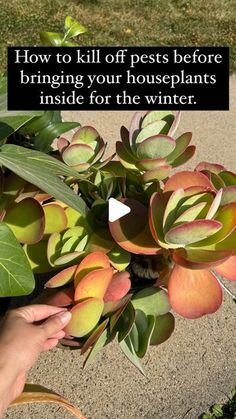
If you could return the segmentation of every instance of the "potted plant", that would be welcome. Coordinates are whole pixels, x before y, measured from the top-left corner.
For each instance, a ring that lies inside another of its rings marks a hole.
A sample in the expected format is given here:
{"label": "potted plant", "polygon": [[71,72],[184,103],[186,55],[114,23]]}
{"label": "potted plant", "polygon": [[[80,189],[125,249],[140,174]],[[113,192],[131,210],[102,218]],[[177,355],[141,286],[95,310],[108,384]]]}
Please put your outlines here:
{"label": "potted plant", "polygon": [[[167,111],[135,112],[129,128],[121,127],[121,140],[116,143],[116,154],[103,159],[106,145],[95,128],[88,126],[79,127],[70,139],[59,136],[53,141],[47,143],[47,153],[33,149],[35,138],[31,136],[33,121],[30,126],[21,128],[21,134],[32,143],[31,149],[7,142],[1,147],[0,160],[2,167],[2,193],[1,232],[9,235],[9,242],[14,242],[24,261],[21,267],[29,271],[22,288],[30,292],[32,285],[27,289],[27,283],[32,272],[36,275],[50,273],[50,278],[45,285],[45,290],[37,300],[69,308],[72,313],[72,320],[66,329],[67,335],[60,345],[79,349],[82,354],[89,351],[84,364],[90,363],[100,349],[116,338],[122,350],[132,363],[143,372],[140,359],[144,357],[149,345],[158,345],[169,338],[174,329],[174,316],[171,310],[184,317],[192,319],[215,312],[222,303],[222,277],[236,281],[236,175],[219,164],[202,162],[193,170],[175,171],[172,175],[172,170],[188,161],[194,153],[195,147],[190,145],[191,133],[187,131],[176,138],[175,133],[180,120],[180,113]],[[131,207],[131,213],[113,222],[108,222],[108,200],[112,197]],[[17,284],[22,282],[22,272],[18,272]]]}

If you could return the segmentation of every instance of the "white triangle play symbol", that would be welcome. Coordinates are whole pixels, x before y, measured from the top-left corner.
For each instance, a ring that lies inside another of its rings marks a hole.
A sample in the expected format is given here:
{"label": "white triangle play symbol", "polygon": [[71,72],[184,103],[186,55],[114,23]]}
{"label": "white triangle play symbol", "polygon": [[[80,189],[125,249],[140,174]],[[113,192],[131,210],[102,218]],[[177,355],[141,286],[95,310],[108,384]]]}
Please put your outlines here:
{"label": "white triangle play symbol", "polygon": [[119,201],[113,198],[110,198],[108,201],[109,206],[108,207],[109,211],[108,213],[108,217],[110,222],[113,222],[119,219],[129,213],[130,213],[131,209],[131,208]]}

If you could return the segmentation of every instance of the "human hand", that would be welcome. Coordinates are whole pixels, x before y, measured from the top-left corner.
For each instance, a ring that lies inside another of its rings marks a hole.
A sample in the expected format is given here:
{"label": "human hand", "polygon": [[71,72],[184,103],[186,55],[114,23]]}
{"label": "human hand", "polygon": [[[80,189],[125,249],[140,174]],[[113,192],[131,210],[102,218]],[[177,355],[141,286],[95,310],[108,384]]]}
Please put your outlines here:
{"label": "human hand", "polygon": [[69,322],[72,314],[65,309],[52,306],[37,304],[39,305],[31,305],[9,311],[3,319],[0,326],[0,417],[12,400],[18,397],[21,393],[24,387],[27,373],[39,357],[40,353],[48,350],[56,346],[59,340],[65,336],[64,328]]}

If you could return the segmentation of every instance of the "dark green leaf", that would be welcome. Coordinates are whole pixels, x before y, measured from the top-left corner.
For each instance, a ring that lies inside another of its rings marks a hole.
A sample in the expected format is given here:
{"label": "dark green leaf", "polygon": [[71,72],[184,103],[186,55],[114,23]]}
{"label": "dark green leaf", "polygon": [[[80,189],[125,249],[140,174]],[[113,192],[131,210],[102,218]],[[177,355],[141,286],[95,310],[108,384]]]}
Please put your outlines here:
{"label": "dark green leaf", "polygon": [[1,222],[0,225],[0,297],[28,295],[33,291],[35,284],[34,278],[29,263],[21,246],[8,226]]}
{"label": "dark green leaf", "polygon": [[41,130],[34,140],[34,145],[37,150],[47,153],[51,150],[51,144],[55,138],[59,137],[62,134],[72,129],[80,127],[80,124],[76,122],[60,122],[56,123],[52,123]]}
{"label": "dark green leaf", "polygon": [[133,305],[130,303],[129,303],[123,312],[118,321],[116,325],[116,330],[118,330],[118,341],[120,342],[126,338],[126,337],[129,333],[134,323],[135,319],[135,311]]}
{"label": "dark green leaf", "polygon": [[11,170],[22,178],[35,185],[45,192],[46,192],[65,203],[79,212],[85,217],[87,209],[85,202],[66,185],[59,179],[58,175],[72,176],[79,178],[78,173],[61,162],[54,158],[38,151],[28,149],[18,146],[10,144],[6,144],[0,148],[0,163]]}
{"label": "dark green leaf", "polygon": [[138,334],[138,350],[136,350],[136,353],[139,358],[143,358],[146,353],[150,343],[152,333],[154,328],[155,322],[155,317],[151,315],[147,316],[141,311],[136,309],[136,313],[135,324],[137,328]]}

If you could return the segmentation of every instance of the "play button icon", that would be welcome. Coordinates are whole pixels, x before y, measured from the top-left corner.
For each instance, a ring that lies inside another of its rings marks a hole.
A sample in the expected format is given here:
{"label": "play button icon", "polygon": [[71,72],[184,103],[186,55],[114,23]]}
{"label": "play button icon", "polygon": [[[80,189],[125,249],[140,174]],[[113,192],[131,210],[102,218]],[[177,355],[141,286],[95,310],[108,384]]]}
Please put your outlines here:
{"label": "play button icon", "polygon": [[110,198],[108,201],[108,217],[110,222],[113,222],[128,214],[131,210],[131,208],[119,201],[113,198]]}

